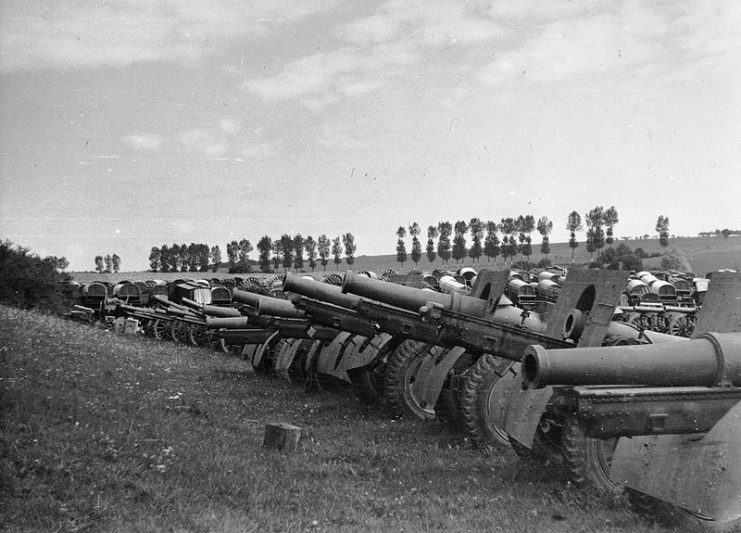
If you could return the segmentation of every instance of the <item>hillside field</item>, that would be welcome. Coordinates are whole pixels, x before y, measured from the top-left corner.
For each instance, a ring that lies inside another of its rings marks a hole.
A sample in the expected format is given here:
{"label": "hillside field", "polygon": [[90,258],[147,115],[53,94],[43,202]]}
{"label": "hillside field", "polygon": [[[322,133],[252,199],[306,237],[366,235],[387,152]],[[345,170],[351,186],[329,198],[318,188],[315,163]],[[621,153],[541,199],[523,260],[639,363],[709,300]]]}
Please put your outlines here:
{"label": "hillside field", "polygon": [[[741,270],[741,237],[682,237],[669,240],[669,248],[675,247],[684,252],[692,267],[693,273],[703,276],[707,273],[720,269],[728,269]],[[72,272],[74,279],[81,282],[100,281],[109,281],[113,283],[125,279],[131,280],[195,278],[231,277],[223,268],[216,272],[196,273],[122,272],[111,274],[100,274],[96,272]],[[381,273],[390,268],[400,272],[407,272],[416,266],[408,260],[402,269],[394,254],[390,255],[371,256],[361,255],[356,257],[352,269],[358,271],[366,270]],[[549,257],[554,264],[567,265],[571,264],[571,250],[568,243],[552,243]],[[457,265],[452,261],[444,267],[439,259],[431,265],[424,254],[417,268],[424,270],[439,268],[454,270],[463,266],[472,266],[479,268],[487,265],[486,257],[482,257],[480,265],[473,265],[470,258],[464,263]],[[641,248],[649,254],[662,251],[658,239],[620,240],[632,249]],[[574,261],[581,264],[589,262],[589,255],[586,251],[585,244],[581,242],[575,252]],[[340,265],[336,265],[330,260],[325,273],[344,272],[349,266],[343,261]],[[534,254],[531,258],[531,263],[537,263],[543,256],[539,251],[540,243],[533,243]],[[660,258],[644,259],[644,266],[649,269],[658,267]],[[490,265],[494,268],[506,268],[501,257]],[[313,274],[321,274],[325,271],[320,266]],[[311,275],[311,270],[306,266],[305,271]],[[254,266],[254,272],[259,274],[259,269]],[[249,274],[235,274],[244,277]],[[283,273],[282,269],[277,273]]]}
{"label": "hillside field", "polygon": [[[489,451],[474,448],[464,435],[437,421],[392,420],[380,406],[363,404],[346,388],[327,386],[313,394],[270,376],[255,373],[247,361],[215,351],[140,337],[116,336],[110,331],[46,315],[0,306],[0,499],[0,530],[19,532],[58,531],[66,532],[397,531],[434,531],[659,533],[672,530],[645,521],[630,510],[622,496],[598,497],[566,484],[560,470],[519,460],[509,447]],[[298,450],[288,455],[261,447],[266,422],[284,422],[303,427],[303,440]]]}

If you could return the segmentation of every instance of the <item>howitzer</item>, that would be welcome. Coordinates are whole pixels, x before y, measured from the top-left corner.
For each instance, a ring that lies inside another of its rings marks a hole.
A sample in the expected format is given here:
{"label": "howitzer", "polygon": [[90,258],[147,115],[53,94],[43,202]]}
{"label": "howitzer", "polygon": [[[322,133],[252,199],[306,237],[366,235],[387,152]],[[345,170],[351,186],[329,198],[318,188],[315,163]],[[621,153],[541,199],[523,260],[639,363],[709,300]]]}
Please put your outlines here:
{"label": "howitzer", "polygon": [[[655,515],[670,516],[681,521],[687,529],[725,530],[741,524],[741,352],[741,275],[726,273],[713,277],[692,340],[661,346],[624,346],[603,348],[599,355],[578,350],[573,351],[529,349],[524,362],[524,383],[531,387],[548,383],[580,384],[554,387],[553,405],[564,417],[564,462],[573,482],[605,489],[621,485],[630,490],[630,497]],[[584,359],[574,359],[574,355],[584,355]]]}
{"label": "howitzer", "polygon": [[[268,348],[274,349],[280,339],[308,339],[318,343],[332,339],[340,332],[334,328],[312,324],[311,320],[305,317],[305,313],[296,307],[289,301],[276,298],[263,296],[235,289],[233,294],[235,301],[248,305],[252,308],[249,316],[214,318],[207,319],[207,328],[212,329],[217,329],[216,336],[224,338],[223,330],[234,329],[247,329],[252,328],[272,330],[276,333],[263,343],[259,349],[252,351],[251,362],[257,368],[261,368],[263,364],[263,357]],[[285,342],[276,350],[275,369],[279,374],[290,367],[297,352],[287,349]],[[230,339],[235,340],[241,337],[231,333]],[[250,333],[245,333],[241,338],[249,337]],[[292,348],[293,343],[289,343]]]}
{"label": "howitzer", "polygon": [[372,374],[375,367],[388,351],[395,349],[399,341],[394,340],[390,334],[378,332],[378,324],[366,316],[362,316],[354,309],[361,298],[355,295],[342,293],[340,287],[301,278],[292,274],[288,273],[284,281],[284,291],[301,296],[292,298],[293,303],[310,316],[315,323],[335,328],[341,332],[336,337],[307,355],[307,366],[315,369],[318,374],[329,375],[346,382],[352,382],[358,395],[365,399],[378,399],[377,380]]}
{"label": "howitzer", "polygon": [[[366,314],[379,322],[385,317],[398,330],[392,332],[428,343],[454,348],[446,352],[426,352],[424,361],[417,366],[417,372],[411,381],[408,398],[417,398],[420,404],[434,407],[450,371],[457,365],[471,366],[470,356],[479,357],[486,353],[516,361],[520,359],[523,349],[534,342],[543,342],[552,347],[575,346],[577,342],[601,343],[606,335],[636,338],[640,334],[635,328],[611,322],[614,308],[627,276],[623,274],[597,274],[593,271],[574,275],[571,282],[550,314],[553,319],[548,324],[536,313],[512,306],[502,293],[509,282],[509,273],[484,270],[478,274],[471,296],[445,295],[357,278],[348,273],[342,289],[380,299],[387,304],[392,303],[409,310],[421,311],[423,317],[411,313],[407,315],[376,303],[360,302],[357,307],[361,314]],[[382,330],[391,332],[386,324],[379,323]],[[461,363],[466,353],[470,358]]]}

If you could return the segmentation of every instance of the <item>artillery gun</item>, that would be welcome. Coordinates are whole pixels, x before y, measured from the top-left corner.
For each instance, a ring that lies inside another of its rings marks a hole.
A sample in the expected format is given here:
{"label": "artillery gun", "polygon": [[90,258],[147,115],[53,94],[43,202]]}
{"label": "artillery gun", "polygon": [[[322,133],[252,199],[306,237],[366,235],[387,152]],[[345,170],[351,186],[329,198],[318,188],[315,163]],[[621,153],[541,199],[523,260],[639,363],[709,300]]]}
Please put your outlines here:
{"label": "artillery gun", "polygon": [[242,304],[241,311],[245,316],[207,320],[207,328],[215,330],[217,336],[228,339],[232,342],[239,342],[244,346],[242,354],[249,359],[256,369],[273,370],[280,376],[291,382],[304,381],[309,375],[308,356],[323,343],[334,338],[339,332],[336,328],[315,324],[308,318],[304,312],[285,299],[234,289],[232,296],[234,301]]}
{"label": "artillery gun", "polygon": [[292,300],[296,306],[302,309],[317,323],[336,328],[339,332],[337,336],[313,353],[313,366],[319,376],[330,376],[338,380],[351,383],[356,393],[361,399],[376,402],[382,399],[382,374],[383,364],[402,342],[401,338],[380,330],[378,323],[359,313],[355,308],[361,299],[356,295],[342,293],[339,286],[303,279],[289,273],[284,280],[284,290],[292,295]]}
{"label": "artillery gun", "polygon": [[416,402],[423,410],[435,405],[439,397],[447,398],[442,407],[447,410],[457,395],[466,424],[477,442],[484,445],[509,442],[522,454],[533,447],[552,458],[560,457],[560,427],[549,420],[547,408],[550,393],[522,395],[517,377],[519,373],[519,362],[526,345],[541,344],[554,348],[572,348],[576,346],[598,346],[606,342],[652,342],[668,340],[664,336],[652,334],[652,340],[633,327],[611,320],[628,275],[613,271],[573,270],[562,287],[556,304],[544,304],[542,314],[515,307],[502,295],[509,280],[509,273],[483,269],[477,277],[471,296],[449,295],[384,284],[347,273],[342,289],[367,298],[381,300],[384,304],[362,301],[356,306],[359,312],[378,320],[391,315],[394,307],[404,307],[408,312],[406,329],[401,333],[439,348],[415,353],[398,351],[393,355],[405,358],[404,362],[388,361],[401,369],[404,398]]}
{"label": "artillery gun", "polygon": [[741,304],[741,274],[714,273],[691,340],[675,344],[554,350],[533,346],[526,350],[523,362],[523,382],[528,388],[555,385],[553,403],[564,419],[564,463],[574,484],[608,490],[625,486],[631,498],[641,509],[676,520],[693,529],[728,530],[741,527]]}

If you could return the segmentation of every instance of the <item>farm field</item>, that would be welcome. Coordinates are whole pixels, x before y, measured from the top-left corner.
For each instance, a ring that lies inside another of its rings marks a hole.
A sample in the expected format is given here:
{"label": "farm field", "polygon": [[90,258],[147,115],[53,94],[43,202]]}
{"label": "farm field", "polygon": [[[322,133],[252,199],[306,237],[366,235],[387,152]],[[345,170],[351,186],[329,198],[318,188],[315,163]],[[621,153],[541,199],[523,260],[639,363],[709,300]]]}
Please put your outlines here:
{"label": "farm field", "polygon": [[[519,461],[509,448],[483,452],[441,423],[390,419],[380,407],[362,405],[348,390],[327,386],[313,394],[252,370],[249,364],[237,358],[205,349],[143,338],[115,336],[109,331],[41,314],[0,306],[0,450],[0,522],[7,531],[367,531],[650,532],[673,531],[647,522],[629,510],[621,496],[599,497],[575,490],[565,483],[559,470]],[[261,448],[264,427],[267,422],[289,422],[305,429],[300,450],[287,455]]]}
{"label": "farm field", "polygon": [[[675,247],[684,252],[695,274],[702,275],[720,269],[728,269],[741,270],[741,237],[683,237],[670,239],[669,248]],[[72,272],[74,279],[81,282],[100,281],[108,281],[115,283],[124,279],[132,280],[194,278],[231,277],[223,268],[216,272],[195,273],[123,272],[108,274],[100,274],[96,272]],[[415,267],[411,261],[407,261],[401,269],[395,255],[368,256],[362,255],[355,258],[353,270],[360,271],[367,270],[381,273],[390,268],[400,272],[407,272]],[[552,243],[550,258],[554,264],[567,265],[571,264],[571,250],[567,243]],[[620,241],[634,249],[641,248],[649,254],[662,252],[658,239]],[[588,263],[590,258],[582,241],[576,250],[574,259],[576,263]],[[424,254],[417,267],[423,270],[444,267],[438,259],[431,265]],[[344,261],[338,267],[330,260],[326,273],[343,272],[349,267]],[[644,259],[644,267],[649,268],[658,268],[660,258]],[[531,258],[531,262],[536,263],[544,256],[539,253],[539,242],[533,244],[534,254]],[[462,266],[472,266],[470,258],[465,264],[456,265],[452,260],[445,268],[453,270]],[[489,266],[495,268],[506,268],[501,257]],[[487,265],[486,257],[482,257],[479,268]],[[320,266],[313,274],[320,275],[325,273]],[[256,274],[250,275],[258,275],[260,269],[254,267]],[[312,274],[308,266],[305,272]],[[280,268],[279,275],[283,272]]]}

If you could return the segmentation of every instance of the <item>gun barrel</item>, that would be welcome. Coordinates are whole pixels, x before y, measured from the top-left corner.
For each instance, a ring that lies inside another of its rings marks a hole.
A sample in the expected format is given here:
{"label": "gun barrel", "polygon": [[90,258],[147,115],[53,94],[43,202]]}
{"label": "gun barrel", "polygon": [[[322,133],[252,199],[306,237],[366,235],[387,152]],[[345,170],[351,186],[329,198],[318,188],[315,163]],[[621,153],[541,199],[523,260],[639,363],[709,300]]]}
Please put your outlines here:
{"label": "gun barrel", "polygon": [[356,311],[337,306],[329,303],[301,296],[296,299],[295,305],[305,311],[311,318],[313,322],[329,326],[338,330],[349,332],[367,337],[373,337],[377,332],[375,326],[371,320],[359,316]]}
{"label": "gun barrel", "polygon": [[286,275],[283,287],[284,291],[295,293],[308,298],[326,302],[349,309],[354,307],[356,303],[360,300],[359,296],[343,293],[342,288],[338,286],[306,279],[289,272]]}
{"label": "gun barrel", "polygon": [[288,301],[283,299],[268,296],[264,296],[237,289],[234,289],[232,296],[234,301],[254,307],[258,315],[267,315],[284,317],[289,318],[303,318],[305,314]]}
{"label": "gun barrel", "polygon": [[202,310],[205,315],[213,317],[219,317],[223,318],[232,317],[238,317],[242,316],[239,310],[232,307],[223,307],[211,305],[204,305]]}
{"label": "gun barrel", "polygon": [[215,318],[207,316],[206,319],[206,325],[207,329],[239,329],[252,328],[252,325],[249,321],[248,317],[223,317]]}
{"label": "gun barrel", "polygon": [[741,333],[706,333],[696,339],[683,342],[671,342],[655,344],[548,350],[538,345],[527,346],[523,358],[523,382],[529,388],[540,388],[551,385],[624,385],[675,386],[715,386],[723,383],[741,387]]}
{"label": "gun barrel", "polygon": [[411,311],[418,312],[420,308],[431,302],[447,309],[473,316],[482,316],[487,308],[487,300],[467,296],[456,293],[446,294],[424,289],[420,289],[385,282],[358,275],[351,271],[347,271],[342,287],[343,293],[351,293],[366,298]]}

